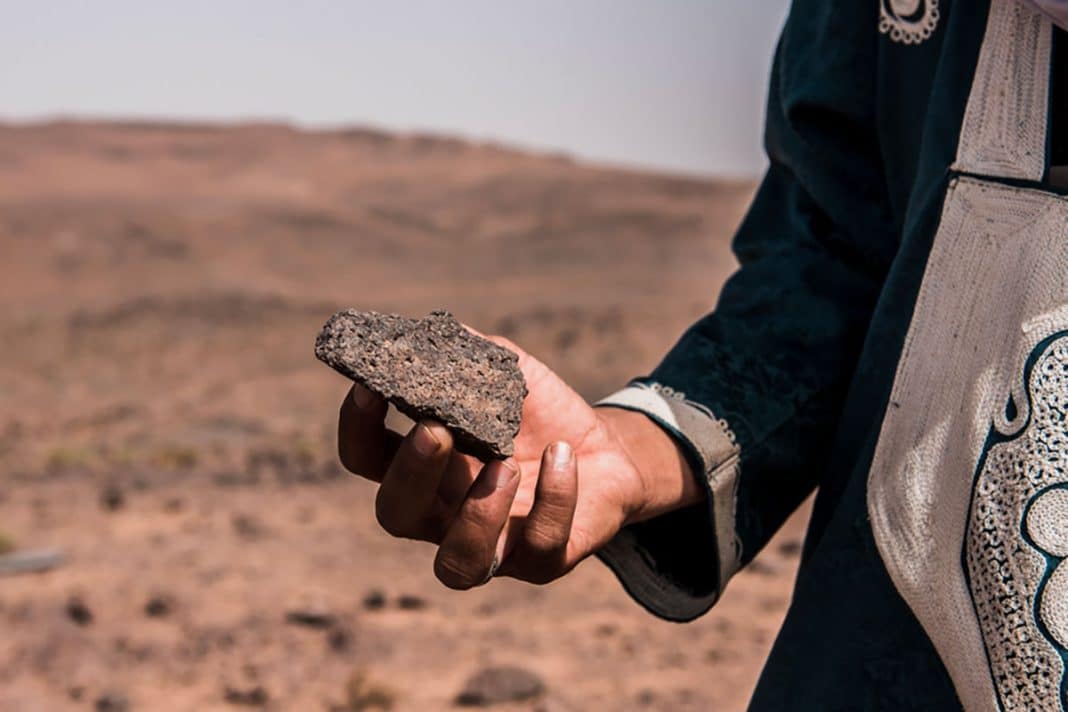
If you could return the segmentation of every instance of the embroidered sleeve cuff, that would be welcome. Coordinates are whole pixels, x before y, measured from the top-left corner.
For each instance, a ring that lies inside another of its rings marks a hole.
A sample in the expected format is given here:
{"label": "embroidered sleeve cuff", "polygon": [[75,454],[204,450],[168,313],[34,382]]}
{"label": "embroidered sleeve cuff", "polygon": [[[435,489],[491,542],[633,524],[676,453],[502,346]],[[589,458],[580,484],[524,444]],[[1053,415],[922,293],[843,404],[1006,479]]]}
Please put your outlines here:
{"label": "embroidered sleeve cuff", "polygon": [[690,620],[707,611],[715,602],[729,579],[739,568],[740,549],[735,529],[735,506],[740,451],[728,424],[702,405],[686,399],[684,395],[658,383],[636,382],[598,402],[597,407],[617,407],[643,413],[663,428],[681,444],[708,495],[704,503],[626,527],[598,553],[599,558],[614,572],[630,595],[655,615],[672,620]]}

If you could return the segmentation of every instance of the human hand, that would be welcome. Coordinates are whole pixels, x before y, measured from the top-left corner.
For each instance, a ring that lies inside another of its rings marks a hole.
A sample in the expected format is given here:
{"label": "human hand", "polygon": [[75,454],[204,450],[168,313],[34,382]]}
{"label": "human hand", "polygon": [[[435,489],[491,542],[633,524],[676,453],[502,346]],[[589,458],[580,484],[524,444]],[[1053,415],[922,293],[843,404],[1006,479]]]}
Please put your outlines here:
{"label": "human hand", "polygon": [[348,470],[381,484],[376,497],[376,515],[381,527],[394,536],[428,541],[439,545],[433,568],[438,578],[450,588],[465,589],[487,582],[496,573],[535,583],[547,583],[572,569],[577,563],[609,541],[624,525],[698,500],[701,495],[675,442],[643,415],[613,408],[593,408],[551,370],[507,340],[488,337],[516,353],[528,387],[513,459],[484,463],[454,450],[450,432],[438,422],[422,420],[404,438],[384,428],[386,401],[360,385],[354,385],[340,408],[338,442],[340,459]]}

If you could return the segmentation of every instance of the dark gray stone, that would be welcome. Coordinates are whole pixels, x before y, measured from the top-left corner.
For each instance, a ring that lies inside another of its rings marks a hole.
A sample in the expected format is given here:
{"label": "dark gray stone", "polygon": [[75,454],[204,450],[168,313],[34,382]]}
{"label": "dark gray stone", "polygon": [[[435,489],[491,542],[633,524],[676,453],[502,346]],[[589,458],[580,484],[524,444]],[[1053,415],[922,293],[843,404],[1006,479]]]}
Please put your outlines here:
{"label": "dark gray stone", "polygon": [[398,607],[402,610],[406,610],[410,611],[421,610],[427,607],[428,603],[423,597],[412,594],[403,594],[398,597],[396,602]]}
{"label": "dark gray stone", "polygon": [[66,606],[67,617],[79,626],[87,626],[93,622],[93,615],[91,610],[81,597],[77,596],[73,596],[68,599]]}
{"label": "dark gray stone", "polygon": [[94,703],[94,710],[97,712],[127,712],[130,706],[127,698],[124,693],[117,691],[110,691],[98,697]]}
{"label": "dark gray stone", "polygon": [[366,594],[363,600],[363,607],[368,610],[380,610],[385,607],[387,600],[385,594],[381,590],[375,589]]}
{"label": "dark gray stone", "polygon": [[436,311],[421,320],[350,309],[336,313],[324,326],[316,341],[316,356],[327,365],[381,395],[413,420],[432,419],[440,422],[452,431],[457,449],[483,460],[500,459],[513,455],[513,440],[519,429],[523,399],[527,392],[516,354],[469,332],[447,311]]}
{"label": "dark gray stone", "polygon": [[285,615],[285,620],[291,624],[323,629],[331,628],[336,622],[336,616],[322,605],[314,605],[310,604],[289,610]]}
{"label": "dark gray stone", "polygon": [[482,707],[511,702],[520,702],[533,699],[543,694],[546,686],[539,676],[525,669],[511,666],[488,667],[478,672],[466,682],[463,689],[455,699],[456,705]]}
{"label": "dark gray stone", "polygon": [[269,700],[269,695],[266,689],[260,685],[256,685],[249,687],[226,686],[224,690],[224,697],[225,701],[233,705],[256,706],[263,706],[267,704]]}
{"label": "dark gray stone", "polygon": [[146,602],[144,608],[145,615],[149,617],[160,618],[168,616],[173,608],[173,604],[172,600],[169,596],[162,594],[158,594],[150,597]]}
{"label": "dark gray stone", "polygon": [[102,507],[108,511],[116,511],[122,509],[125,504],[125,497],[123,491],[118,485],[111,483],[106,486],[101,492],[100,501]]}

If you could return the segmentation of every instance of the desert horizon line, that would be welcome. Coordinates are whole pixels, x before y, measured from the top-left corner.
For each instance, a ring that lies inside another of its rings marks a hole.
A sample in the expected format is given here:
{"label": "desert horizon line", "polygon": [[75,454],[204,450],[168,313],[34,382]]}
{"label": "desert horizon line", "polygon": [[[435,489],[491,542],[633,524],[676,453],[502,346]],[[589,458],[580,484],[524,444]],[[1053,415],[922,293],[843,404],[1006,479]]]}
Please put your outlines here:
{"label": "desert horizon line", "polygon": [[21,116],[0,114],[0,130],[13,130],[68,126],[92,126],[147,130],[212,130],[271,129],[318,135],[363,135],[372,140],[423,140],[553,159],[594,168],[730,184],[748,184],[760,179],[761,170],[750,174],[691,170],[679,167],[639,161],[628,161],[588,155],[557,147],[451,129],[419,126],[392,126],[369,121],[320,122],[265,115],[254,115],[227,117],[145,113],[92,113],[59,112]]}

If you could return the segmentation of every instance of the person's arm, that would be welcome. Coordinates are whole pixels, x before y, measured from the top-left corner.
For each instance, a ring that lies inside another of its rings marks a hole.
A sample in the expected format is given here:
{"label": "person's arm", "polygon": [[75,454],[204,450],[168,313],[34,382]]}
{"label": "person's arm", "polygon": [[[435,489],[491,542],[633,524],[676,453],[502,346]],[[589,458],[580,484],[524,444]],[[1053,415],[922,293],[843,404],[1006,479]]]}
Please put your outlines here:
{"label": "person's arm", "polygon": [[606,410],[626,409],[643,414],[668,432],[685,452],[707,493],[705,502],[624,528],[599,554],[637,600],[659,616],[680,620],[692,619],[712,606],[733,572],[749,562],[815,485],[826,462],[844,399],[878,294],[896,248],[897,228],[887,199],[875,119],[876,5],[795,2],[779,45],[769,88],[765,140],[770,166],[732,245],[741,265],[724,287],[715,311],[690,328],[654,372],[601,402]]}

